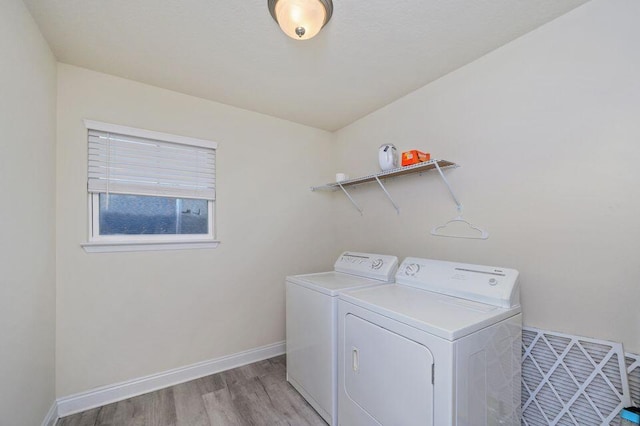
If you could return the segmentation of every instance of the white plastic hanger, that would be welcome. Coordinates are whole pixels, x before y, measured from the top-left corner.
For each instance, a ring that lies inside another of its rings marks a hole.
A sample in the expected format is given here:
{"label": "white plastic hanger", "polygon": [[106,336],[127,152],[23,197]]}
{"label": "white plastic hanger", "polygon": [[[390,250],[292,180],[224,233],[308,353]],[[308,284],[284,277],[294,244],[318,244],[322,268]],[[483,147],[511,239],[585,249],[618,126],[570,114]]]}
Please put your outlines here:
{"label": "white plastic hanger", "polygon": [[[477,239],[488,239],[489,235],[488,232],[472,224],[459,215],[442,225],[435,226],[431,231],[431,235],[437,236],[454,238]],[[457,225],[451,225],[457,223],[461,223],[466,224],[469,229],[473,232],[473,234],[467,235],[460,235],[450,231],[452,231],[451,227]]]}
{"label": "white plastic hanger", "polygon": [[[464,219],[462,214],[463,208],[462,204],[458,200],[453,191],[450,185],[436,161],[435,166],[448,189],[456,205],[458,211],[458,215],[444,224],[442,225],[438,225],[431,229],[431,234],[437,236],[454,238],[477,239],[488,239],[489,233],[481,228],[476,226]],[[468,235],[460,234],[452,232],[454,227],[458,227],[460,223],[466,226],[472,233]]]}

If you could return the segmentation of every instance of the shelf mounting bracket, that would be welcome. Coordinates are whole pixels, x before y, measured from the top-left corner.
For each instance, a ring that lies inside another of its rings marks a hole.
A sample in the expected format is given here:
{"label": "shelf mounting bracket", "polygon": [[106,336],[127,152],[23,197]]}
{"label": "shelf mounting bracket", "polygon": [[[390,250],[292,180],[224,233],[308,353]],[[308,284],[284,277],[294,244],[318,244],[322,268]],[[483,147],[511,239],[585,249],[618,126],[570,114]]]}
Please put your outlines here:
{"label": "shelf mounting bracket", "polygon": [[361,215],[363,215],[363,211],[360,207],[346,190],[340,182],[337,182],[338,185],[342,190]]}
{"label": "shelf mounting bracket", "polygon": [[446,178],[440,167],[436,161],[434,165],[440,175],[455,203],[459,214],[462,214],[463,207],[462,205],[456,196],[450,184]]}
{"label": "shelf mounting bracket", "polygon": [[398,205],[396,204],[391,196],[381,181],[378,177],[379,176],[375,176],[375,179],[380,186],[382,190],[383,190],[390,202],[391,202],[397,213],[398,214],[400,214],[400,211]]}

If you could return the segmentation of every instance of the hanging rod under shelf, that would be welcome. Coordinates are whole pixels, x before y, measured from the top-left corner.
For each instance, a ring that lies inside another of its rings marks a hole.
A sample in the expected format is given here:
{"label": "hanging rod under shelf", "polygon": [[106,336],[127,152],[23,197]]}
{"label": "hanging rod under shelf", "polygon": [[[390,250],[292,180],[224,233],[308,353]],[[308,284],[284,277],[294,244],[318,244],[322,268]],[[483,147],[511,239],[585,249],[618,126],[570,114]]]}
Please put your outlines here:
{"label": "hanging rod under shelf", "polygon": [[331,183],[320,186],[311,187],[311,191],[336,191],[342,188],[370,182],[380,181],[378,179],[383,179],[410,174],[425,172],[431,170],[436,169],[436,162],[440,168],[458,167],[458,164],[445,160],[438,160],[434,159],[426,162],[419,163],[412,165],[393,169],[369,175],[338,182]]}

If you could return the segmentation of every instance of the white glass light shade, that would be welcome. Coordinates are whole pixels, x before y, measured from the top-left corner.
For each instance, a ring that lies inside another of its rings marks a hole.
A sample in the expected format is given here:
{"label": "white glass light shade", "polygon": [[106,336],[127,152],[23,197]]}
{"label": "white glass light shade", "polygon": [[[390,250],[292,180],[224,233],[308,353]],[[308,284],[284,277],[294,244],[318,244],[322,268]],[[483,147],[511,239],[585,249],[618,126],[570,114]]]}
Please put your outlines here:
{"label": "white glass light shade", "polygon": [[275,7],[275,17],[282,31],[290,37],[297,40],[304,40],[309,39],[317,35],[327,21],[327,11],[324,4],[319,0],[277,0]]}

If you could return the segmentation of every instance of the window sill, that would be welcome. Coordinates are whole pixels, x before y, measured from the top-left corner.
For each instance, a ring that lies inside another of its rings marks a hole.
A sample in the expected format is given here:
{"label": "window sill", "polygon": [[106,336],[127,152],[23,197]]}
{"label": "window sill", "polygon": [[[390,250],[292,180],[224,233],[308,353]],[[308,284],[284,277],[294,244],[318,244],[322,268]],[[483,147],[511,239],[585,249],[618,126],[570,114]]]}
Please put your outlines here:
{"label": "window sill", "polygon": [[80,244],[87,253],[122,252],[145,251],[175,250],[196,249],[212,249],[218,247],[221,241],[203,241],[181,242],[174,242],[91,242]]}

